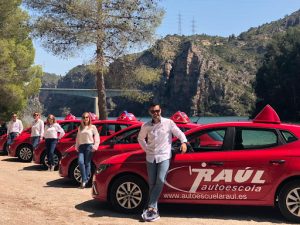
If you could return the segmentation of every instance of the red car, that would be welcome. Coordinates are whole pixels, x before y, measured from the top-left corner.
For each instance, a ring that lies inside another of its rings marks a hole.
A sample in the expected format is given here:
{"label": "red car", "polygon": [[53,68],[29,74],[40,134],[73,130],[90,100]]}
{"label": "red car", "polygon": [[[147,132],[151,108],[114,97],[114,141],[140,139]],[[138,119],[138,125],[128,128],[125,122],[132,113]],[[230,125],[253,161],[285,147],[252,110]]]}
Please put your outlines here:
{"label": "red car", "polygon": [[[31,128],[27,128],[17,137],[15,138],[13,143],[10,147],[9,152],[8,150],[8,155],[12,157],[18,157],[21,161],[25,162],[29,162],[32,160],[33,156],[33,149],[30,136],[31,136]],[[63,128],[67,135],[73,130],[80,125],[80,120],[76,119],[71,119],[69,120],[58,120],[57,123],[59,123],[62,128]]]}
{"label": "red car", "polygon": [[[136,150],[141,148],[137,141],[137,137],[140,130],[141,124],[140,124],[123,130],[119,132],[112,136],[108,139],[100,144],[98,150],[93,154],[92,163],[92,174],[97,166],[102,161],[116,154],[119,154],[124,152]],[[74,147],[67,150],[60,161],[59,170],[60,176],[64,177],[68,177],[72,179],[78,183],[80,183],[81,176],[77,160],[78,160],[78,154]],[[171,118],[176,122],[178,127],[184,131],[199,126],[199,125],[190,122],[185,113],[177,112]]]}
{"label": "red car", "polygon": [[[203,125],[186,132],[186,136],[193,150],[184,154],[173,154],[165,185],[159,202],[166,203],[208,204],[273,206],[278,205],[281,212],[287,219],[300,223],[300,126],[281,123],[279,117],[271,107],[267,105],[253,121],[239,122],[231,122]],[[144,151],[139,150],[112,157],[101,162],[93,178],[92,191],[93,198],[110,203],[114,209],[125,212],[141,212],[145,205],[148,197],[147,171]],[[212,134],[222,138],[219,144],[214,143],[210,144],[201,142],[203,134]],[[175,146],[179,144],[177,139],[174,143]]]}
{"label": "red car", "polygon": [[[143,124],[135,118],[131,113],[124,112],[115,120],[102,120],[94,121],[93,123],[97,128],[99,132],[101,141],[105,141],[109,137],[115,133],[123,129],[135,124]],[[77,133],[77,129],[76,129],[65,135],[58,143],[55,150],[54,155],[54,164],[57,165],[61,157],[68,148],[75,145],[76,137]],[[45,140],[39,144],[39,145],[35,151],[34,150],[34,155],[33,159],[36,164],[42,164],[47,165],[46,149],[45,144]]]}

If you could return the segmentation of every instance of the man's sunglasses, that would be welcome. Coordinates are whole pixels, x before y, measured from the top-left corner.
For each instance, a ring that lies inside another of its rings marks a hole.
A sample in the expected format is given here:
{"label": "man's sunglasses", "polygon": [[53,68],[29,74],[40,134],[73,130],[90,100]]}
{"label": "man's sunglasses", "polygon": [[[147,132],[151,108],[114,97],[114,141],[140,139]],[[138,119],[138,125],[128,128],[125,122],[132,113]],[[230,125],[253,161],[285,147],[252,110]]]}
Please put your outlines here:
{"label": "man's sunglasses", "polygon": [[152,114],[161,112],[159,111],[161,110],[150,110],[151,115]]}

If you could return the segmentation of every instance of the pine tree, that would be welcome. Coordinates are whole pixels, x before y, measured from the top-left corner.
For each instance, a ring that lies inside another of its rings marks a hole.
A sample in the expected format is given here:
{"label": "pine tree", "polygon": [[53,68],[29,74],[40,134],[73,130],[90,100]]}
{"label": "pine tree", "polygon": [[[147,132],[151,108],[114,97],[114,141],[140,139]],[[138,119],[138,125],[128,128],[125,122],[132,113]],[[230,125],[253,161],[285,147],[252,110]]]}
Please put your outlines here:
{"label": "pine tree", "polygon": [[158,7],[158,2],[154,0],[72,0],[65,1],[57,0],[24,0],[24,4],[33,12],[37,12],[33,21],[34,37],[42,39],[43,46],[57,55],[68,56],[81,49],[87,47],[94,47],[96,58],[96,81],[98,90],[100,119],[107,119],[105,87],[103,74],[105,65],[118,56],[124,54],[126,49],[132,49],[136,46],[152,41],[155,29],[160,24],[163,14],[163,10]]}
{"label": "pine tree", "polygon": [[37,66],[32,66],[34,62],[34,50],[32,41],[29,37],[30,30],[28,24],[29,15],[20,8],[22,0],[9,0],[11,1],[0,0],[0,80],[1,84],[0,95],[0,117],[4,119],[8,119],[11,112],[20,112],[26,105],[28,98],[37,92],[41,84],[40,78],[42,73],[41,68]]}

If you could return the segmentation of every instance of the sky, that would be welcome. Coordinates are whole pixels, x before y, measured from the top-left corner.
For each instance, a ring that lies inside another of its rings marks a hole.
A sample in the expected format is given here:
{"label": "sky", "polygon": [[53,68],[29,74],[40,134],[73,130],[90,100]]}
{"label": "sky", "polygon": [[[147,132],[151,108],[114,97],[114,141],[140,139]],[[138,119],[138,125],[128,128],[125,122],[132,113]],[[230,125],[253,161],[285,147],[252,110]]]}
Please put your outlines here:
{"label": "sky", "polygon": [[[165,15],[163,20],[156,32],[157,40],[169,34],[178,34],[187,35],[198,34],[216,35],[226,37],[232,34],[236,36],[252,27],[256,27],[282,18],[300,9],[300,0],[161,0],[160,4],[165,10]],[[93,57],[94,53],[92,49],[88,49],[78,52],[73,58],[64,59],[54,55],[42,48],[38,40],[34,40],[34,44],[36,51],[35,64],[42,66],[44,72],[53,73],[60,75],[65,75],[69,70],[78,65],[89,63]]]}

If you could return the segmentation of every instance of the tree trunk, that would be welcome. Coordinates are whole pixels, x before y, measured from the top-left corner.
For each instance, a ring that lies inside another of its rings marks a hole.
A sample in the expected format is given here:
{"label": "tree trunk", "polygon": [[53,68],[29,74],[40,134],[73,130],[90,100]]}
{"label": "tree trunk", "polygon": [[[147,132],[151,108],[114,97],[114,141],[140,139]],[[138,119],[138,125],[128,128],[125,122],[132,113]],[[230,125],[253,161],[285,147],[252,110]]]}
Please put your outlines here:
{"label": "tree trunk", "polygon": [[[104,80],[103,71],[103,65],[104,67],[103,60],[103,55],[98,55],[98,51],[97,54],[96,73],[96,77],[98,96],[98,103],[99,115],[99,119],[102,120],[107,119],[107,111],[106,96]],[[101,63],[102,61],[102,65]]]}
{"label": "tree trunk", "polygon": [[103,48],[104,38],[104,34],[101,28],[102,26],[102,0],[98,0],[98,22],[99,28],[97,32],[97,40],[96,61],[96,78],[98,94],[98,99],[99,119],[102,120],[107,119],[107,111],[106,96],[104,78],[103,74],[105,62],[104,61],[104,53]]}

